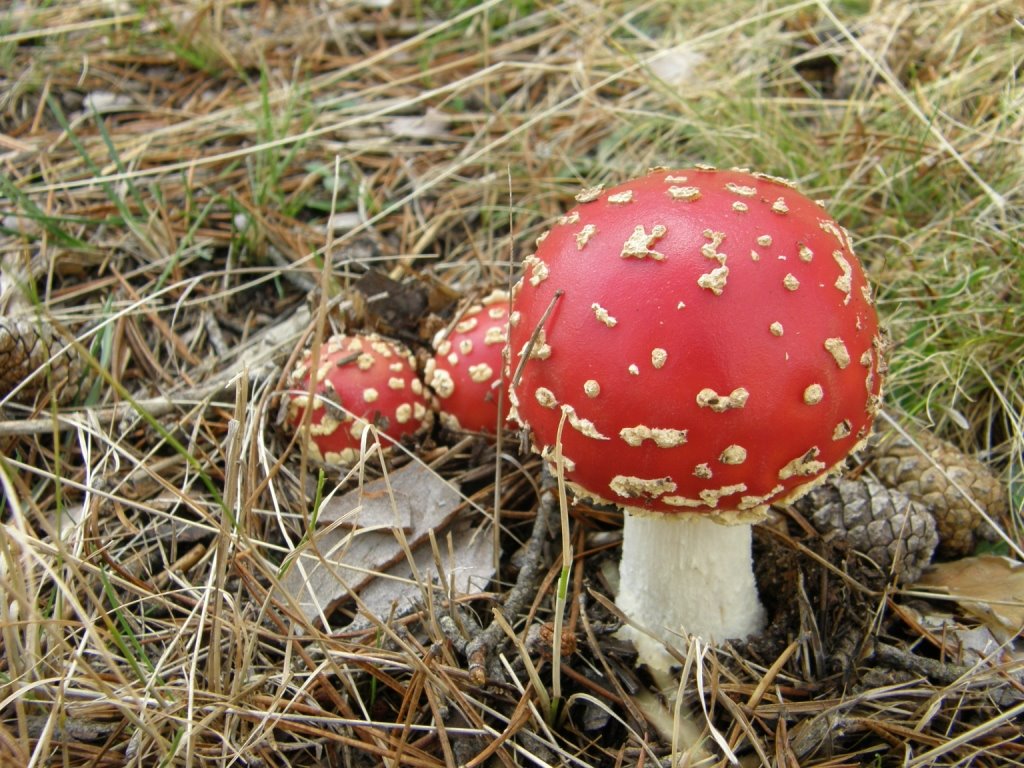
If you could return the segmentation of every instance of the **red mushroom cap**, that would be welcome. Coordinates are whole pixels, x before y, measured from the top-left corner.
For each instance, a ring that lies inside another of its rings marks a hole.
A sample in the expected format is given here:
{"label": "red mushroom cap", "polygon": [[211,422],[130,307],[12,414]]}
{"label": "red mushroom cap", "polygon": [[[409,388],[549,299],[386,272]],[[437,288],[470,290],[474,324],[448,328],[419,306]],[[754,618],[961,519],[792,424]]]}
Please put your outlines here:
{"label": "red mushroom cap", "polygon": [[[470,307],[460,315],[453,327],[439,332],[433,340],[435,355],[426,362],[423,376],[439,401],[441,422],[450,429],[494,433],[497,424],[499,391],[503,385],[502,374],[504,367],[503,352],[506,342],[509,297],[506,291],[494,291],[479,303]],[[507,415],[507,401],[504,407]]]}
{"label": "red mushroom cap", "polygon": [[821,480],[865,440],[879,405],[884,346],[868,285],[847,234],[818,204],[795,191],[786,180],[746,172],[700,168],[657,171],[609,190],[591,189],[576,197],[582,203],[559,219],[524,262],[525,274],[514,290],[509,334],[510,366],[514,372],[529,347],[529,358],[509,392],[520,422],[531,429],[535,448],[550,460],[563,417],[562,450],[567,479],[580,495],[641,511],[709,513],[756,520],[770,504],[793,499]]}
{"label": "red mushroom cap", "polygon": [[[326,463],[348,465],[356,462],[360,453],[362,432],[371,421],[380,432],[396,440],[417,435],[431,427],[433,416],[417,373],[415,357],[399,343],[372,335],[333,335],[322,344],[315,374],[314,402],[308,425],[307,444],[314,457]],[[311,353],[308,349],[289,377],[289,389],[284,395],[288,425],[301,429],[309,401],[310,377],[313,373]]]}

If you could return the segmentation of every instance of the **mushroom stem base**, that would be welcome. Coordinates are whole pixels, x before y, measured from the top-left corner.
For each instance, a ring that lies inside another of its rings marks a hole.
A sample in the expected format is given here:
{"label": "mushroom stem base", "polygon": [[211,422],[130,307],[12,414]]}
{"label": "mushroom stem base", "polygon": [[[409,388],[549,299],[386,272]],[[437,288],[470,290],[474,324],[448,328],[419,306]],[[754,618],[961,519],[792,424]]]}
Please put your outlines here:
{"label": "mushroom stem base", "polygon": [[[757,594],[751,551],[752,527],[748,524],[722,524],[702,515],[638,515],[626,513],[624,523],[624,537],[617,604],[627,616],[653,638],[685,648],[687,634],[696,635],[708,642],[742,638],[760,630],[764,623],[764,611]],[[644,648],[657,644],[641,637],[645,632],[626,632],[634,639],[644,661]]]}

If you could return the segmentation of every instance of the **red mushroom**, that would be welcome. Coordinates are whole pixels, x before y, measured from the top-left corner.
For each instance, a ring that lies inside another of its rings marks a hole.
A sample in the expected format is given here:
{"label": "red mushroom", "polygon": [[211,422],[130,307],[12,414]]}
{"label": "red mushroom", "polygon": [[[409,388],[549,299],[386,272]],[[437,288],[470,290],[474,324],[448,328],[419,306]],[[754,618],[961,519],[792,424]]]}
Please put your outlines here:
{"label": "red mushroom", "polygon": [[307,427],[303,427],[306,410],[309,406],[310,376],[314,373],[311,352],[307,351],[290,376],[288,389],[284,396],[287,423],[293,428],[304,429],[304,438],[314,458],[329,464],[351,465],[359,458],[363,431],[371,421],[380,432],[395,440],[418,435],[430,429],[434,417],[417,374],[415,358],[404,346],[376,335],[335,335],[323,342],[316,368],[312,410]]}
{"label": "red mushroom", "polygon": [[[448,429],[494,433],[498,422],[499,390],[502,386],[503,352],[506,341],[509,295],[504,291],[494,291],[479,303],[470,307],[458,317],[454,325],[439,332],[432,341],[435,353],[427,362],[424,369],[425,380],[439,400],[439,417]],[[507,401],[503,409],[508,413]]]}
{"label": "red mushroom", "polygon": [[884,345],[868,286],[846,231],[817,204],[794,190],[789,182],[768,175],[704,168],[661,170],[609,190],[589,189],[578,195],[579,205],[560,218],[524,261],[525,275],[514,289],[509,334],[510,366],[520,377],[510,383],[510,399],[522,425],[531,429],[533,448],[552,461],[560,423],[565,476],[576,495],[626,509],[618,605],[637,622],[664,640],[687,631],[713,641],[742,637],[758,630],[764,620],[752,572],[750,524],[763,518],[769,504],[791,501],[819,483],[865,441],[879,404]]}

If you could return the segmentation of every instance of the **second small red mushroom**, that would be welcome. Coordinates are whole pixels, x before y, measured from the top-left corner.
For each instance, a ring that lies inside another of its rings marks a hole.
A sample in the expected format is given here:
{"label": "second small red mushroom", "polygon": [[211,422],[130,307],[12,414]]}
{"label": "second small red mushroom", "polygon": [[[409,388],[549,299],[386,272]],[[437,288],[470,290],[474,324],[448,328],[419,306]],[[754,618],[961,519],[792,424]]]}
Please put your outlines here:
{"label": "second small red mushroom", "polygon": [[[439,416],[443,425],[454,431],[462,430],[494,434],[497,428],[499,413],[499,400],[508,401],[502,391],[504,362],[502,354],[506,341],[509,297],[506,291],[495,291],[461,313],[450,327],[438,332],[433,341],[434,354],[424,366],[424,378],[439,401]],[[506,404],[503,412],[509,412]]]}

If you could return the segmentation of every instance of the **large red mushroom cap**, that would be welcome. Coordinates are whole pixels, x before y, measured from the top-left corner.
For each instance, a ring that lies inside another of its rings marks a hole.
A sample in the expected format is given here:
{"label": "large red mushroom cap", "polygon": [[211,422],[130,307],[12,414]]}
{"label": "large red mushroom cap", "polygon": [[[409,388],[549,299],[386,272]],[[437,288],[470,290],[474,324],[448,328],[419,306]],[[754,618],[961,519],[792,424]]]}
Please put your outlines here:
{"label": "large red mushroom cap", "polygon": [[[500,389],[503,385],[503,351],[506,343],[509,296],[506,291],[495,291],[462,312],[451,327],[438,332],[433,341],[434,354],[425,365],[424,378],[438,399],[440,420],[448,429],[494,433],[497,427]],[[507,399],[501,397],[506,415],[508,411]]]}
{"label": "large red mushroom cap", "polygon": [[[382,433],[396,440],[421,434],[430,428],[434,417],[417,374],[415,357],[403,345],[373,334],[363,335],[335,335],[324,341],[315,364],[308,349],[290,375],[288,389],[284,395],[287,422],[291,427],[304,430],[303,436],[313,457],[328,464],[350,465],[359,458],[363,432],[370,422]],[[312,406],[308,423],[304,428],[306,411],[310,406],[310,376],[315,377]]]}
{"label": "large red mushroom cap", "polygon": [[579,495],[637,511],[707,513],[756,520],[770,504],[794,498],[820,481],[864,441],[879,405],[884,345],[869,288],[846,231],[816,203],[794,190],[787,181],[742,170],[653,170],[649,175],[607,190],[589,189],[576,198],[581,202],[558,221],[524,261],[525,275],[513,292],[509,337],[511,371],[529,355],[509,393],[521,423],[530,428],[536,449],[551,459],[561,421],[565,476]]}

